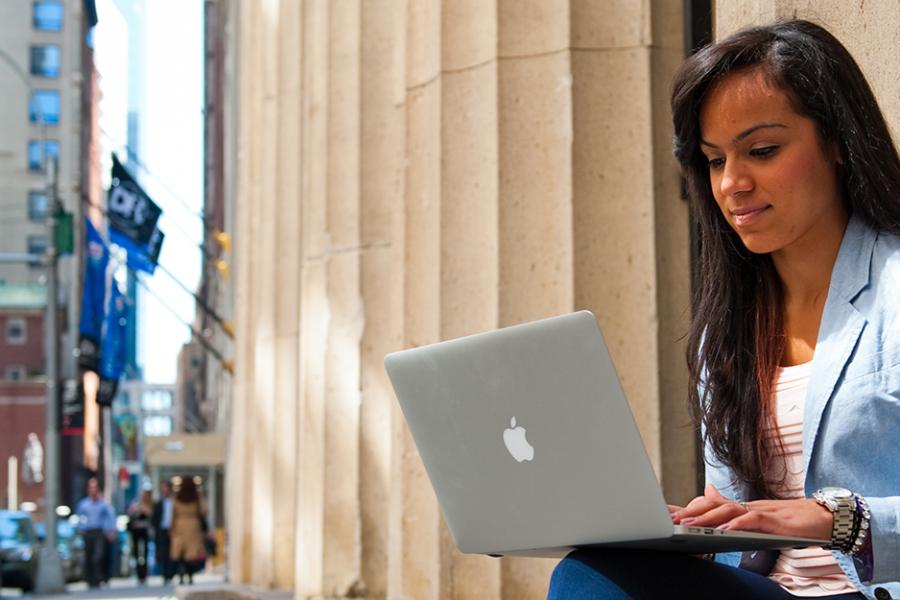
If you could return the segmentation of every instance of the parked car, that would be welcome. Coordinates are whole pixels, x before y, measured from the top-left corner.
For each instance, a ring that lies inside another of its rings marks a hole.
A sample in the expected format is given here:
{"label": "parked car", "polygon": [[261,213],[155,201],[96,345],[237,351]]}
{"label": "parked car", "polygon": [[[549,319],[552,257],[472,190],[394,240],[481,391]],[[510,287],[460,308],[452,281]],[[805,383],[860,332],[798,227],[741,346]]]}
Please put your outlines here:
{"label": "parked car", "polygon": [[30,514],[26,512],[1,510],[0,515],[0,566],[3,586],[18,587],[25,591],[29,591],[33,589],[36,578],[38,557],[40,545]]}
{"label": "parked car", "polygon": [[[84,540],[77,531],[75,524],[69,521],[60,519],[57,523],[57,548],[66,582],[80,581],[84,578],[85,560]],[[44,523],[36,523],[35,528],[42,544],[46,538],[46,529]]]}

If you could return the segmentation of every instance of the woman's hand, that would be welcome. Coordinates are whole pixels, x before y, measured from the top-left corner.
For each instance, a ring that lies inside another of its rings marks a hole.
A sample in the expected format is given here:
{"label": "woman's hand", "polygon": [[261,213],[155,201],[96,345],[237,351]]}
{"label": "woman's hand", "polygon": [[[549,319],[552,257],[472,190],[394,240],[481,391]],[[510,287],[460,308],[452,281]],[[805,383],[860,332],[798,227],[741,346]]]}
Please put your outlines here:
{"label": "woman's hand", "polygon": [[707,485],[704,490],[704,495],[696,498],[683,508],[669,506],[674,524],[690,526],[715,527],[726,529],[757,532],[783,536],[830,540],[833,526],[833,515],[829,510],[812,499],[762,500],[740,503],[724,498],[713,485]]}

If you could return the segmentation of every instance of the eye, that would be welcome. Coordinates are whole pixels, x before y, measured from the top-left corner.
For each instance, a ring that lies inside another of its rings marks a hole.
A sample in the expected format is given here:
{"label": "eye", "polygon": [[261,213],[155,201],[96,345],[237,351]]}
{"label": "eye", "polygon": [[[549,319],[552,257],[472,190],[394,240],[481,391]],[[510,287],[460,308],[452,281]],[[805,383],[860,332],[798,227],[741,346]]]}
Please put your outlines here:
{"label": "eye", "polygon": [[762,158],[766,158],[771,156],[775,154],[778,150],[780,146],[774,145],[767,146],[754,148],[750,150],[750,155],[756,157]]}
{"label": "eye", "polygon": [[710,170],[716,170],[721,169],[725,162],[725,159],[721,157],[714,157],[708,159],[708,166]]}

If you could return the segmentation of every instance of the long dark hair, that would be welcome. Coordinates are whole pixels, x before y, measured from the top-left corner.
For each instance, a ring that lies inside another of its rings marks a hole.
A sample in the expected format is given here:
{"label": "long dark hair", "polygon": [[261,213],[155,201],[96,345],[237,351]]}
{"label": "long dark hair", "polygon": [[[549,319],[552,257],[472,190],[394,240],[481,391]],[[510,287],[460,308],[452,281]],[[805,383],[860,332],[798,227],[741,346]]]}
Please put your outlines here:
{"label": "long dark hair", "polygon": [[841,159],[838,175],[845,208],[875,229],[900,233],[900,159],[873,93],[854,59],[835,37],[821,27],[807,21],[796,20],[745,29],[699,51],[684,62],[673,80],[672,107],[675,132],[674,151],[685,177],[699,239],[699,279],[686,353],[690,376],[690,409],[695,422],[703,427],[705,442],[715,458],[730,468],[740,483],[747,484],[756,497],[774,497],[778,482],[766,481],[777,454],[764,442],[764,429],[774,421],[770,399],[772,382],[784,351],[782,285],[769,255],[751,253],[723,217],[712,194],[707,161],[700,148],[700,107],[711,86],[730,73],[758,68],[770,84],[787,94],[796,112],[815,121],[822,147],[834,144]]}
{"label": "long dark hair", "polygon": [[176,494],[176,500],[180,502],[185,502],[187,503],[199,501],[199,493],[192,477],[188,475],[182,476],[181,484]]}

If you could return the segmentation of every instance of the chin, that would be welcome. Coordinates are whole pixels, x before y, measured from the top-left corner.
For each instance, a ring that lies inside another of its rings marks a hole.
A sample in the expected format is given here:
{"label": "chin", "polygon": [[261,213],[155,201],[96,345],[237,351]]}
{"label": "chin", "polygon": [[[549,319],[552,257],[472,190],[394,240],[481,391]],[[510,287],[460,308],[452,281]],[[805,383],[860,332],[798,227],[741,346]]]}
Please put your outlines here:
{"label": "chin", "polygon": [[772,240],[766,236],[749,234],[741,236],[741,240],[746,248],[753,254],[769,254],[778,250],[780,246]]}

